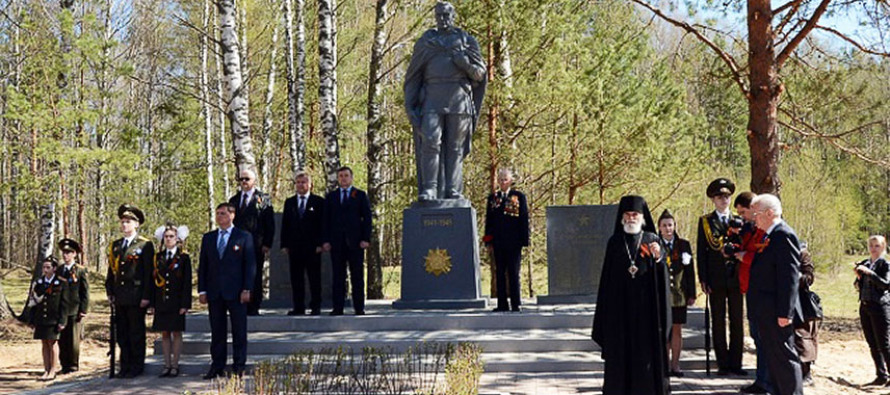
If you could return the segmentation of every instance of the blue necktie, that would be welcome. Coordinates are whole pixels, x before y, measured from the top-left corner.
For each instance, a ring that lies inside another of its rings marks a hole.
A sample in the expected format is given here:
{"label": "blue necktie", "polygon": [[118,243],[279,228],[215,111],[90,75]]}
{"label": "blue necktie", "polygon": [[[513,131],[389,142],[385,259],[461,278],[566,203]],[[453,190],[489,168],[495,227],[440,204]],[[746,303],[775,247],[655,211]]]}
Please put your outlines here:
{"label": "blue necktie", "polygon": [[219,257],[222,258],[226,245],[226,237],[227,231],[225,230],[220,230],[220,234],[217,247],[218,251]]}
{"label": "blue necktie", "polygon": [[299,214],[302,218],[305,212],[305,198],[304,196],[300,196],[299,209]]}
{"label": "blue necktie", "polygon": [[341,189],[341,204],[343,204],[346,202],[347,198],[347,189]]}

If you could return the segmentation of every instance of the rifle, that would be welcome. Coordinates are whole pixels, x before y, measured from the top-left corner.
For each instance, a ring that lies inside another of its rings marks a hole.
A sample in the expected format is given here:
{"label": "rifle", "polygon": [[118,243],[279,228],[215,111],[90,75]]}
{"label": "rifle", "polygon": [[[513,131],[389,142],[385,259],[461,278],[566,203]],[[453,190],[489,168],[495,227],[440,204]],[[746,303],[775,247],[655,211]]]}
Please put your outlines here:
{"label": "rifle", "polygon": [[706,361],[706,375],[711,376],[710,361],[711,341],[710,324],[709,293],[705,292],[706,305],[704,310],[705,330],[705,339]]}
{"label": "rifle", "polygon": [[116,312],[115,307],[113,302],[109,304],[111,309],[110,318],[110,341],[108,354],[110,357],[110,367],[109,378],[115,378],[115,370],[116,348],[116,326],[115,322],[116,318]]}

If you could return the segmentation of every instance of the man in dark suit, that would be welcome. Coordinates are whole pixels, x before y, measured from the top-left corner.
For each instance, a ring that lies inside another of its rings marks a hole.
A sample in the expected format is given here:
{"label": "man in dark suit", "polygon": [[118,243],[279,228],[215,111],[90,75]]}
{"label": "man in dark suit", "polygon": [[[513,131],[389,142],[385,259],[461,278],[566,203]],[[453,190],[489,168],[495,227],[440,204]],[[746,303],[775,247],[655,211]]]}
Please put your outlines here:
{"label": "man in dark suit", "polygon": [[275,232],[274,213],[271,199],[269,195],[255,188],[256,174],[252,170],[246,169],[240,172],[239,179],[241,186],[241,191],[230,198],[229,203],[236,208],[234,224],[235,227],[249,233],[253,236],[253,244],[256,248],[255,255],[256,275],[251,291],[251,299],[247,306],[247,315],[252,316],[259,315],[259,310],[263,297],[263,276],[265,259],[272,246]]}
{"label": "man in dark suit", "polygon": [[105,286],[109,302],[114,304],[116,309],[115,322],[117,343],[120,348],[120,372],[114,377],[123,378],[131,378],[141,375],[144,369],[146,335],[145,320],[146,309],[149,304],[148,282],[151,281],[154,253],[153,243],[148,239],[137,234],[137,229],[145,220],[144,214],[135,206],[124,204],[119,207],[118,212],[120,227],[123,237],[112,242],[108,252],[108,269]]}
{"label": "man in dark suit", "polygon": [[[527,201],[525,195],[518,191],[511,189],[513,178],[512,171],[502,168],[498,173],[499,192],[490,194],[487,200],[484,242],[494,257],[496,269],[497,307],[494,311],[499,312],[512,311],[521,312],[521,303],[520,268],[522,248],[530,245],[530,237]],[[507,302],[508,294],[510,302],[509,307]]]}
{"label": "man in dark suit", "polygon": [[198,273],[198,287],[199,299],[202,304],[209,304],[209,315],[211,327],[211,354],[212,360],[210,370],[205,374],[204,379],[211,379],[222,375],[227,357],[227,335],[226,314],[230,318],[233,348],[233,374],[242,375],[246,364],[247,338],[247,304],[250,300],[256,271],[253,237],[245,231],[234,227],[235,207],[229,203],[222,203],[216,207],[215,217],[219,229],[204,234],[201,246]]}
{"label": "man in dark suit", "polygon": [[[696,258],[698,266],[699,278],[703,292],[708,295],[711,313],[713,343],[718,367],[718,375],[738,374],[743,375],[748,374],[742,368],[743,338],[743,305],[735,258],[724,254],[723,247],[730,236],[729,225],[731,221],[740,221],[739,217],[733,215],[729,209],[731,198],[736,186],[727,178],[718,178],[709,184],[706,193],[713,203],[716,210],[700,217],[698,225],[697,250]],[[729,318],[729,344],[727,345],[727,314]]]}
{"label": "man in dark suit", "polygon": [[800,243],[793,229],[781,219],[782,211],[781,203],[775,195],[761,194],[754,198],[751,205],[756,226],[766,234],[752,262],[749,288],[747,294],[749,314],[757,318],[751,321],[756,325],[770,377],[776,395],[802,395],[802,377],[800,360],[794,341],[794,329],[793,322],[803,322],[798,293],[800,277]]}
{"label": "man in dark suit", "polygon": [[305,315],[305,286],[304,273],[308,278],[311,293],[310,306],[312,315],[319,315],[321,303],[321,268],[322,234],[324,206],[324,198],[311,193],[311,178],[306,172],[299,172],[295,177],[295,184],[296,194],[285,201],[282,221],[280,242],[282,251],[288,256],[290,267],[290,277],[292,288],[293,309],[287,315]]}
{"label": "man in dark suit", "polygon": [[330,251],[333,264],[333,310],[330,315],[342,315],[344,310],[346,289],[347,267],[348,267],[353,299],[353,308],[356,315],[364,315],[364,272],[363,267],[364,251],[370,244],[372,225],[372,214],[369,199],[365,192],[352,186],[353,174],[350,168],[345,166],[338,169],[337,175],[339,187],[327,194],[325,201],[323,232],[323,250]]}

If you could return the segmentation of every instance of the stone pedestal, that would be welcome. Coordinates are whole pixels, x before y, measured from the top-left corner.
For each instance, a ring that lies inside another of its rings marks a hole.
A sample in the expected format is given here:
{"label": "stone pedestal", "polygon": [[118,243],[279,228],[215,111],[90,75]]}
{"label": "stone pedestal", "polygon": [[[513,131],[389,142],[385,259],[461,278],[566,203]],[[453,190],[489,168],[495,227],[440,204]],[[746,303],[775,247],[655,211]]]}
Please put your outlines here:
{"label": "stone pedestal", "polygon": [[613,232],[617,213],[617,205],[591,205],[589,206],[550,206],[546,208],[547,228],[548,277],[548,295],[538,296],[538,304],[595,303],[607,243]]}
{"label": "stone pedestal", "polygon": [[[290,267],[288,256],[280,250],[280,233],[282,217],[282,213],[275,213],[276,232],[273,247],[270,252],[269,263],[269,298],[263,302],[261,308],[285,308],[289,310],[293,308],[292,296],[292,288],[290,278]],[[332,263],[329,253],[322,253],[321,267],[322,308],[332,308]],[[308,282],[304,274],[304,279],[306,292],[305,301],[307,312],[311,298]]]}
{"label": "stone pedestal", "polygon": [[401,298],[393,303],[394,309],[447,309],[486,308],[486,300],[480,297],[480,283],[479,248],[476,224],[476,213],[472,207],[449,207],[416,205],[403,211],[402,267],[401,276]]}

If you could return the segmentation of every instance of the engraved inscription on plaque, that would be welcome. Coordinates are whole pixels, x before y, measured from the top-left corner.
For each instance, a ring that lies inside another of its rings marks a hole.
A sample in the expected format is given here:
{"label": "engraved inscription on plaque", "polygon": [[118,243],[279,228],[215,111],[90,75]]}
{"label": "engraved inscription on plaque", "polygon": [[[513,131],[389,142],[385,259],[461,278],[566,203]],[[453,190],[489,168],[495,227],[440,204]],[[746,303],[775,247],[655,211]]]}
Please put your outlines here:
{"label": "engraved inscription on plaque", "polygon": [[451,215],[422,215],[421,219],[423,228],[436,227],[453,227],[453,219]]}

